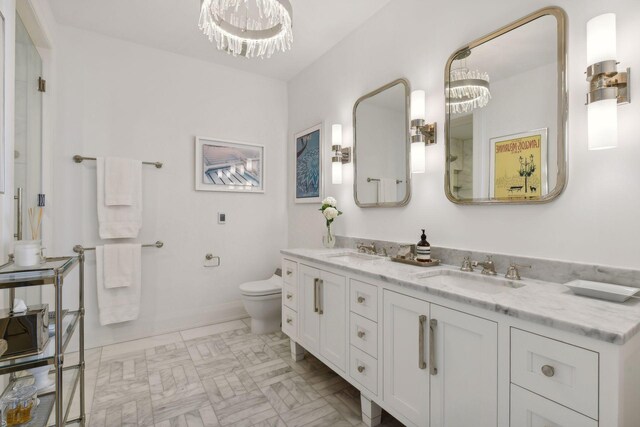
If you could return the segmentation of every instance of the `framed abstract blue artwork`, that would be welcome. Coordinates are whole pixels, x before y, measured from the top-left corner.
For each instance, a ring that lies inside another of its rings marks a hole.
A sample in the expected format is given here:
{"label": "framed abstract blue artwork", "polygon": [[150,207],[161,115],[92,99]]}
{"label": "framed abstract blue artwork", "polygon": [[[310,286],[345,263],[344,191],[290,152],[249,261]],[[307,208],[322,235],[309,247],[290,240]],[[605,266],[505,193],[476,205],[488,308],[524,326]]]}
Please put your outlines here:
{"label": "framed abstract blue artwork", "polygon": [[323,131],[322,123],[295,134],[295,203],[319,203],[322,199],[323,186],[322,175]]}

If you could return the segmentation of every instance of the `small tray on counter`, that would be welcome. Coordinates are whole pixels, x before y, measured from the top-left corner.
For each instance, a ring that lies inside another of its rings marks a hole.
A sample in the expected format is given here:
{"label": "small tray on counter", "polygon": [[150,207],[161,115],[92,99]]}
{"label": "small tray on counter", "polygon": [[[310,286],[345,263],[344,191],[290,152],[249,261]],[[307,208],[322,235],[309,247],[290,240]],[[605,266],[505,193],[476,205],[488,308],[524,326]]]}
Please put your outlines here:
{"label": "small tray on counter", "polygon": [[441,262],[439,259],[432,259],[429,261],[419,261],[412,259],[401,258],[397,257],[390,257],[391,261],[410,265],[422,267],[432,267],[439,266]]}

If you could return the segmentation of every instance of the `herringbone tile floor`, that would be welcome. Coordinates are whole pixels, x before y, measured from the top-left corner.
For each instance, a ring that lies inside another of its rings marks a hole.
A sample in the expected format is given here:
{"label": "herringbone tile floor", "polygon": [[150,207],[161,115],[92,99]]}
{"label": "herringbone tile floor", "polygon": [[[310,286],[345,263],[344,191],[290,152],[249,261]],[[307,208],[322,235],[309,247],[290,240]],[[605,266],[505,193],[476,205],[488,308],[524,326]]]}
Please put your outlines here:
{"label": "herringbone tile floor", "polygon": [[[361,427],[359,392],[313,356],[306,355],[304,361],[294,362],[289,354],[289,341],[285,334],[252,335],[246,322],[237,321],[166,335],[87,351],[87,390],[89,421],[90,427],[143,426],[172,427]],[[400,423],[385,413],[382,424],[387,427],[402,427]]]}

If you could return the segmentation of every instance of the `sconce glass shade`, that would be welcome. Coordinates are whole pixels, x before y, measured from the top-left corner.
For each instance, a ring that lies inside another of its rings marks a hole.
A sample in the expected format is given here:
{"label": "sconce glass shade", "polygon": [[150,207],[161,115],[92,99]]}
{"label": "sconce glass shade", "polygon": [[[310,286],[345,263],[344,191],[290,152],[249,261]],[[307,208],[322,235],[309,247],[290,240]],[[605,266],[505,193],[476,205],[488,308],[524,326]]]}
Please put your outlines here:
{"label": "sconce glass shade", "polygon": [[337,185],[342,184],[342,163],[340,162],[332,162],[332,184],[336,184]]}
{"label": "sconce glass shade", "polygon": [[617,99],[608,99],[588,104],[588,146],[589,150],[597,150],[608,149],[617,147],[618,136],[617,115]]}
{"label": "sconce glass shade", "polygon": [[332,145],[336,146],[342,146],[342,141],[343,143],[342,136],[343,136],[342,129],[342,125],[340,124],[333,124],[332,127]]}
{"label": "sconce glass shade", "polygon": [[411,116],[411,121],[416,120],[426,120],[426,94],[424,90],[416,90],[411,93],[411,111],[410,118]]}
{"label": "sconce glass shade", "polygon": [[411,144],[411,173],[424,173],[426,170],[426,146],[424,142],[415,142]]}
{"label": "sconce glass shade", "polygon": [[616,60],[617,56],[616,21],[616,16],[613,12],[597,16],[588,21],[587,26],[587,65],[592,65],[603,61]]}

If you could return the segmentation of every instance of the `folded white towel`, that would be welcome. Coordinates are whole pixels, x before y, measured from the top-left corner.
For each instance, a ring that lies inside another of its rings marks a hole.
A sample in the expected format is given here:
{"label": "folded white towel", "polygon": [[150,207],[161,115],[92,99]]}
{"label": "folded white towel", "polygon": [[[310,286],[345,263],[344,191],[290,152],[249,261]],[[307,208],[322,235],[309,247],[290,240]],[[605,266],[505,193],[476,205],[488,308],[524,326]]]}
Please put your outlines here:
{"label": "folded white towel", "polygon": [[382,178],[378,183],[378,203],[386,203],[397,202],[397,183],[396,179],[392,179]]}
{"label": "folded white towel", "polygon": [[132,280],[130,286],[108,289],[104,285],[105,264],[104,263],[104,248],[100,246],[96,247],[96,272],[97,294],[100,324],[105,325],[133,320],[138,318],[140,306],[141,286],[141,246],[137,245],[138,249],[133,251],[132,262]]}
{"label": "folded white towel", "polygon": [[141,190],[134,188],[141,182],[135,178],[136,174],[139,174],[141,169],[141,162],[136,160],[128,159],[107,157],[105,160],[105,206],[131,206],[134,202],[134,195]]}
{"label": "folded white towel", "polygon": [[104,245],[104,285],[106,289],[125,287],[129,287],[135,279],[133,270],[135,257],[140,258],[141,244],[115,244],[113,245]]}
{"label": "folded white towel", "polygon": [[141,167],[132,176],[133,202],[131,206],[107,206],[105,203],[105,158],[97,158],[97,210],[99,226],[99,234],[102,239],[119,238],[136,238],[142,226],[142,176]]}

